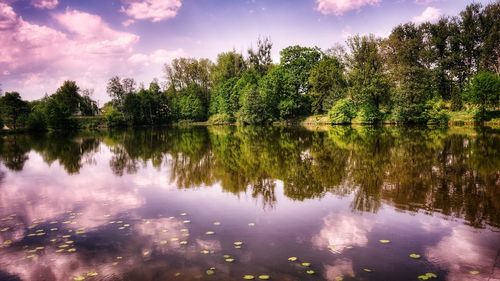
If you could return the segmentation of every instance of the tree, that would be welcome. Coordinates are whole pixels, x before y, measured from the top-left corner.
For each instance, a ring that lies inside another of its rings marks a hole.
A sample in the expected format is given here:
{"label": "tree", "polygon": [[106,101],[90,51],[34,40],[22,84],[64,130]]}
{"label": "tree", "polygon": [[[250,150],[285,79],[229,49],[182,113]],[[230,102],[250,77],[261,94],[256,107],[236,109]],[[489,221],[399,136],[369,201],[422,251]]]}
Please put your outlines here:
{"label": "tree", "polygon": [[291,46],[284,49],[280,52],[280,64],[285,70],[289,72],[293,79],[295,83],[296,91],[301,94],[309,93],[309,79],[310,73],[313,68],[320,60],[323,56],[322,51],[317,47],[309,48],[296,45],[295,46]]}
{"label": "tree", "polygon": [[479,111],[476,117],[479,120],[484,120],[487,108],[494,108],[500,106],[500,76],[496,74],[489,72],[480,72],[473,77],[465,92],[466,96],[465,99],[471,102],[479,107]]}
{"label": "tree", "polygon": [[210,74],[211,74],[212,85],[218,85],[228,80],[241,75],[246,68],[246,64],[244,59],[242,55],[233,51],[229,51],[231,52],[219,53],[217,57],[216,63],[212,66]]}
{"label": "tree", "polygon": [[268,37],[262,38],[264,39],[259,38],[257,42],[257,50],[251,49],[253,48],[248,49],[248,66],[252,69],[256,71],[259,75],[263,75],[269,70],[272,65],[271,51],[272,49],[272,43]]}
{"label": "tree", "polygon": [[27,117],[30,110],[27,102],[23,101],[19,93],[15,92],[6,92],[4,96],[0,98],[0,102],[1,108],[2,118],[6,125],[14,129],[17,129],[19,124],[18,124],[20,119]]}
{"label": "tree", "polygon": [[337,100],[345,96],[345,94],[347,83],[343,73],[344,69],[340,62],[334,57],[324,57],[311,69],[308,81],[310,86],[311,108],[312,112],[316,114],[320,114],[328,111]]}
{"label": "tree", "polygon": [[350,50],[350,53],[347,58],[349,93],[352,100],[361,110],[361,117],[364,122],[377,122],[382,119],[381,106],[389,103],[389,84],[384,67],[384,60],[379,49],[381,41],[372,35],[366,36],[357,36],[348,38],[347,44]]}
{"label": "tree", "polygon": [[81,97],[79,94],[79,90],[80,90],[75,81],[66,80],[68,81],[64,81],[62,86],[58,88],[56,92],[53,96],[53,98],[57,99],[60,104],[66,106],[71,114],[77,113],[80,109]]}

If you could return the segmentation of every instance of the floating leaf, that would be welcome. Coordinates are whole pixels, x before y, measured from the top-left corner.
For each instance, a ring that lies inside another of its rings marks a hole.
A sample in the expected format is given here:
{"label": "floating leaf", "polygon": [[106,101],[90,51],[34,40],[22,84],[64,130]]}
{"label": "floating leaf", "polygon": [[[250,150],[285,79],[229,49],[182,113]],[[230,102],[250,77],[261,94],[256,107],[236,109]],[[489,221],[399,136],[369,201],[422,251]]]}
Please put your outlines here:
{"label": "floating leaf", "polygon": [[468,272],[472,275],[476,275],[480,274],[480,271],[476,270],[473,270]]}
{"label": "floating leaf", "polygon": [[11,245],[12,244],[12,240],[6,240],[2,243],[5,245]]}
{"label": "floating leaf", "polygon": [[208,231],[204,234],[209,235],[213,235],[216,233],[213,231]]}
{"label": "floating leaf", "polygon": [[207,269],[209,270],[206,270],[206,274],[210,276],[215,274],[215,271],[211,269]]}
{"label": "floating leaf", "polygon": [[76,248],[71,248],[66,251],[71,253],[72,252],[76,252]]}
{"label": "floating leaf", "polygon": [[315,271],[313,270],[307,270],[306,273],[310,275],[314,275],[315,273]]}
{"label": "floating leaf", "polygon": [[252,226],[250,227],[255,226],[255,223],[252,222],[248,224],[248,226]]}
{"label": "floating leaf", "polygon": [[305,267],[307,267],[311,266],[311,263],[309,262],[302,262],[301,265]]}
{"label": "floating leaf", "polygon": [[187,241],[183,240],[185,241],[180,241],[179,244],[182,245],[187,245],[188,243],[188,241]]}
{"label": "floating leaf", "polygon": [[98,275],[98,273],[93,271],[94,272],[89,272],[86,274],[88,278],[89,277],[94,277]]}
{"label": "floating leaf", "polygon": [[243,244],[243,242],[239,241],[237,241],[233,243],[235,246],[242,246]]}
{"label": "floating leaf", "polygon": [[416,259],[420,259],[421,257],[421,255],[420,254],[412,253],[408,256],[411,258]]}
{"label": "floating leaf", "polygon": [[372,270],[367,268],[362,269],[366,272],[370,272],[368,273],[372,272]]}
{"label": "floating leaf", "polygon": [[235,249],[241,249],[243,247],[239,246],[234,246]]}
{"label": "floating leaf", "polygon": [[9,227],[5,227],[5,228],[0,229],[0,232],[5,232],[9,230]]}
{"label": "floating leaf", "polygon": [[268,275],[260,275],[257,277],[261,280],[269,280],[270,278],[270,276]]}
{"label": "floating leaf", "polygon": [[244,274],[243,279],[248,280],[253,280],[255,277],[252,275],[245,275]]}
{"label": "floating leaf", "polygon": [[226,254],[227,255],[223,255],[223,256],[225,259],[230,258],[231,258],[231,256]]}
{"label": "floating leaf", "polygon": [[335,281],[343,281],[343,276],[337,276],[335,279]]}
{"label": "floating leaf", "polygon": [[85,277],[83,276],[76,276],[72,279],[75,281],[81,281],[85,280]]}
{"label": "floating leaf", "polygon": [[298,258],[294,256],[290,257],[289,256],[288,261],[289,261],[293,262],[298,260]]}
{"label": "floating leaf", "polygon": [[225,261],[229,263],[233,263],[235,260],[236,259],[230,258],[226,258]]}
{"label": "floating leaf", "polygon": [[166,240],[161,240],[160,243],[160,245],[164,245],[168,243],[167,242]]}
{"label": "floating leaf", "polygon": [[184,224],[188,224],[192,222],[189,220],[184,220],[183,222]]}
{"label": "floating leaf", "polygon": [[184,212],[185,213],[180,213],[180,216],[186,216],[188,214]]}
{"label": "floating leaf", "polygon": [[432,278],[437,278],[437,275],[435,273],[428,272],[428,273],[423,274],[425,275],[420,275],[419,274],[418,279],[423,280],[428,280]]}
{"label": "floating leaf", "polygon": [[214,224],[212,225],[216,225],[217,226],[221,224],[221,223],[217,221],[212,223]]}
{"label": "floating leaf", "polygon": [[205,254],[209,254],[210,252],[210,251],[203,249],[205,250],[201,250],[200,253]]}
{"label": "floating leaf", "polygon": [[388,240],[383,239],[378,241],[383,244],[387,244],[391,242],[392,241]]}

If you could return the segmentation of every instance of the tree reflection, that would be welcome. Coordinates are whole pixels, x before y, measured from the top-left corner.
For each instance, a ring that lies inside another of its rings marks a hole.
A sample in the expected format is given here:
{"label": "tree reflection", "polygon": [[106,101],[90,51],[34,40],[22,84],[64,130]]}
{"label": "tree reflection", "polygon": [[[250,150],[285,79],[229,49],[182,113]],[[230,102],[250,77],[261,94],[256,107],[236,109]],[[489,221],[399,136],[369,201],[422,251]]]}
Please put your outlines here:
{"label": "tree reflection", "polygon": [[249,191],[252,196],[261,200],[264,206],[274,207],[277,203],[276,188],[279,181],[283,183],[284,193],[289,199],[302,200],[322,197],[329,193],[341,196],[353,195],[351,206],[354,211],[377,212],[383,202],[394,205],[401,210],[431,212],[437,211],[447,215],[462,218],[475,227],[482,227],[486,224],[500,225],[500,133],[494,130],[438,130],[425,128],[371,127],[332,127],[326,130],[313,132],[300,128],[214,126],[208,127],[171,128],[159,130],[131,130],[71,135],[50,134],[42,136],[14,135],[0,137],[0,159],[9,170],[21,171],[31,149],[38,152],[48,165],[57,160],[69,174],[76,173],[84,166],[91,163],[100,157],[97,153],[101,141],[108,147],[112,155],[109,162],[112,171],[116,176],[140,172],[141,168],[150,165],[158,169],[163,169],[179,188],[187,188],[220,185],[224,191],[236,194]]}

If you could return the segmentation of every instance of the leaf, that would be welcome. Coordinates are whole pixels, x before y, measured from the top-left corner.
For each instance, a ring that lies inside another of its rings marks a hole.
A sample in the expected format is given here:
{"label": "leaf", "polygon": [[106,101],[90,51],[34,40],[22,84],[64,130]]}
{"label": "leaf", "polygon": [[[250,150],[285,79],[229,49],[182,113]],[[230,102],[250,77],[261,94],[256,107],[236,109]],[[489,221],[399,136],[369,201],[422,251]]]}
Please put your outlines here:
{"label": "leaf", "polygon": [[243,279],[248,280],[254,280],[255,277],[252,275],[245,275],[244,274]]}
{"label": "leaf", "polygon": [[305,267],[307,267],[311,266],[311,263],[309,262],[302,262],[301,265]]}
{"label": "leaf", "polygon": [[372,272],[372,270],[367,268],[362,269],[366,272],[370,272],[368,273]]}
{"label": "leaf", "polygon": [[295,260],[296,262],[298,258],[294,256],[290,257],[289,256],[288,261],[294,262]]}
{"label": "leaf", "polygon": [[206,270],[206,274],[209,276],[216,274],[215,273],[215,271],[211,269],[207,269],[209,270]]}
{"label": "leaf", "polygon": [[260,275],[257,277],[261,280],[269,280],[270,278],[270,276],[268,275]]}
{"label": "leaf", "polygon": [[213,231],[208,231],[204,234],[209,235],[213,235],[216,233]]}
{"label": "leaf", "polygon": [[72,279],[75,281],[81,281],[85,280],[85,277],[83,276],[76,276]]}
{"label": "leaf", "polygon": [[200,253],[205,254],[209,254],[210,252],[208,250],[204,249],[205,250],[201,250]]}
{"label": "leaf", "polygon": [[239,241],[237,241],[233,243],[235,246],[242,246],[243,244],[243,242]]}
{"label": "leaf", "polygon": [[255,226],[255,223],[252,222],[247,225],[251,227]]}
{"label": "leaf", "polygon": [[390,242],[392,241],[383,239],[378,241],[381,243],[384,244],[392,243]]}
{"label": "leaf", "polygon": [[412,253],[408,256],[411,258],[416,259],[420,259],[421,257],[421,255],[420,254]]}
{"label": "leaf", "polygon": [[473,270],[468,272],[472,275],[476,275],[480,274],[480,271],[476,270]]}
{"label": "leaf", "polygon": [[221,224],[221,223],[217,221],[212,223],[214,224],[212,225],[216,225],[217,226]]}
{"label": "leaf", "polygon": [[87,275],[87,277],[94,277],[98,275],[98,273],[96,272],[89,272],[85,275]]}
{"label": "leaf", "polygon": [[307,270],[306,273],[310,275],[314,275],[315,273],[315,271],[313,270]]}
{"label": "leaf", "polygon": [[233,263],[235,260],[236,259],[230,258],[226,258],[225,261],[229,263]]}

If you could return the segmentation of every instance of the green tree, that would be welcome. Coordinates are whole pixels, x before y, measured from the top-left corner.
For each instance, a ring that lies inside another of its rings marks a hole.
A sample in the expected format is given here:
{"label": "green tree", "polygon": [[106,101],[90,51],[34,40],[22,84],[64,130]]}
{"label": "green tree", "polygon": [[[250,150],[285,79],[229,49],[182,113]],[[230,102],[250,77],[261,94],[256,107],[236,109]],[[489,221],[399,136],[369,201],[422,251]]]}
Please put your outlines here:
{"label": "green tree", "polygon": [[19,93],[15,92],[6,92],[5,95],[0,98],[1,111],[2,115],[2,119],[5,124],[13,129],[17,129],[19,125],[25,125],[23,124],[19,124],[22,120],[26,118],[30,110],[27,102],[22,99]]}
{"label": "green tree", "polygon": [[311,70],[308,81],[311,89],[310,93],[311,101],[311,109],[313,113],[320,114],[328,111],[337,100],[345,96],[347,83],[343,73],[344,69],[340,62],[334,57],[323,57]]}
{"label": "green tree", "polygon": [[62,86],[58,88],[56,92],[53,96],[53,98],[58,100],[58,103],[65,105],[71,114],[79,113],[80,107],[80,103],[82,102],[82,98],[79,94],[80,89],[77,85],[75,81],[71,81],[67,80],[69,81],[64,81]]}
{"label": "green tree", "polygon": [[476,116],[478,120],[484,120],[486,114],[486,110],[490,108],[494,109],[500,105],[500,76],[496,74],[489,72],[480,72],[473,77],[465,92],[465,99],[478,106],[479,110],[478,114]]}
{"label": "green tree", "polygon": [[349,90],[349,95],[354,102],[361,110],[362,121],[372,123],[380,121],[383,117],[381,111],[381,106],[389,104],[389,94],[390,88],[384,67],[384,60],[379,49],[380,41],[372,35],[366,36],[356,36],[349,38],[347,42],[350,52],[347,58]]}
{"label": "green tree", "polygon": [[281,67],[290,73],[294,82],[296,87],[296,91],[301,94],[309,93],[309,79],[310,73],[313,68],[320,60],[323,56],[322,51],[317,47],[309,48],[296,45],[295,46],[291,46],[284,49],[280,52],[280,63]]}

